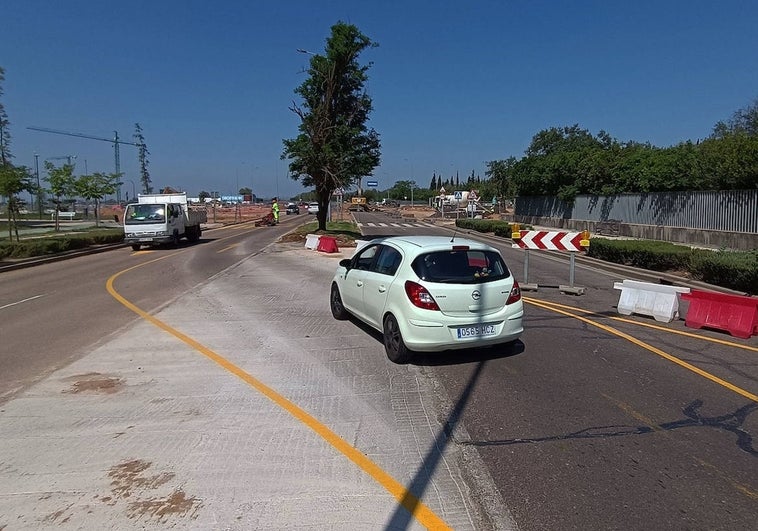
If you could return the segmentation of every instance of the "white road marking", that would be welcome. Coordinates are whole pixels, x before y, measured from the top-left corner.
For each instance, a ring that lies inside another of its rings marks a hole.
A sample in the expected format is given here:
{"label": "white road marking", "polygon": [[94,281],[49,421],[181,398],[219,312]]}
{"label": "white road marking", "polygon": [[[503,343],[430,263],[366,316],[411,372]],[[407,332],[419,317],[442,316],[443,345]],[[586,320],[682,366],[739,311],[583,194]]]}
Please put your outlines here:
{"label": "white road marking", "polygon": [[0,310],[16,305],[33,300],[39,298],[43,297],[45,295],[38,295],[32,297],[15,302],[0,306]]}

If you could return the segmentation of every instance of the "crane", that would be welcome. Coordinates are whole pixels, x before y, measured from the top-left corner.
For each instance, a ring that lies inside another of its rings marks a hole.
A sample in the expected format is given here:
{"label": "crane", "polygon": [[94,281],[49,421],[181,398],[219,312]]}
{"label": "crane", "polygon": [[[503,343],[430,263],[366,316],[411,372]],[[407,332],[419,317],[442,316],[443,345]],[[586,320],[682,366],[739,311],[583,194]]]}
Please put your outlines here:
{"label": "crane", "polygon": [[[58,130],[47,128],[29,126],[27,129],[50,133],[76,137],[113,143],[114,149],[115,171],[117,175],[121,175],[120,168],[120,155],[119,146],[122,144],[130,145],[139,147],[143,147],[145,145],[124,141],[119,139],[118,131],[114,131],[114,138],[111,139],[78,133]],[[120,203],[120,186],[118,192],[118,200]]]}

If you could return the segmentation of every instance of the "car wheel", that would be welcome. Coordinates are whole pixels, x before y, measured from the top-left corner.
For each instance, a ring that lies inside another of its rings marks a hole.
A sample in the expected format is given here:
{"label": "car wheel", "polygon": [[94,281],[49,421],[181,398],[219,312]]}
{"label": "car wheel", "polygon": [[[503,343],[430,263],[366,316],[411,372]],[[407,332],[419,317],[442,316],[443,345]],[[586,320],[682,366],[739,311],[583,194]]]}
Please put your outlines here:
{"label": "car wheel", "polygon": [[399,364],[404,364],[409,362],[412,356],[412,352],[408,349],[403,340],[396,318],[390,314],[385,319],[383,325],[383,337],[385,349],[388,359],[393,362]]}
{"label": "car wheel", "polygon": [[333,317],[338,320],[347,320],[349,317],[348,311],[344,308],[339,290],[339,289],[335,283],[333,283],[331,288],[330,299],[330,306]]}
{"label": "car wheel", "polygon": [[141,245],[139,244],[132,244],[131,247],[133,251],[139,251],[141,247]]}

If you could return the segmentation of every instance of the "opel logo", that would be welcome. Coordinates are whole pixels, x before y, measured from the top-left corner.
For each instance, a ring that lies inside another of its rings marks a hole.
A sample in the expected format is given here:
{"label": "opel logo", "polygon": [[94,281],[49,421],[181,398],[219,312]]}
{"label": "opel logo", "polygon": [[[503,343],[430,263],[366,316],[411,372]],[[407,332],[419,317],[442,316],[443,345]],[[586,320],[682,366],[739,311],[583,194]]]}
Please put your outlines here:
{"label": "opel logo", "polygon": [[471,295],[473,300],[479,300],[481,296],[481,294],[478,290],[474,290]]}

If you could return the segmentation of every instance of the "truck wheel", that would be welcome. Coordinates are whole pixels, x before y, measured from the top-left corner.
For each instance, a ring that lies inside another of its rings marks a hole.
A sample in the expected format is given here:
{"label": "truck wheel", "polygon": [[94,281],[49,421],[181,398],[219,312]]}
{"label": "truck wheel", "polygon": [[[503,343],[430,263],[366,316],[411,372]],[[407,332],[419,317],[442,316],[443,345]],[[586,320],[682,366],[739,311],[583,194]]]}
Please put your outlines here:
{"label": "truck wheel", "polygon": [[194,243],[198,241],[200,236],[200,231],[199,227],[195,226],[194,226],[187,229],[187,239],[190,243]]}
{"label": "truck wheel", "polygon": [[141,247],[141,245],[139,244],[132,244],[131,247],[133,251],[139,251]]}

